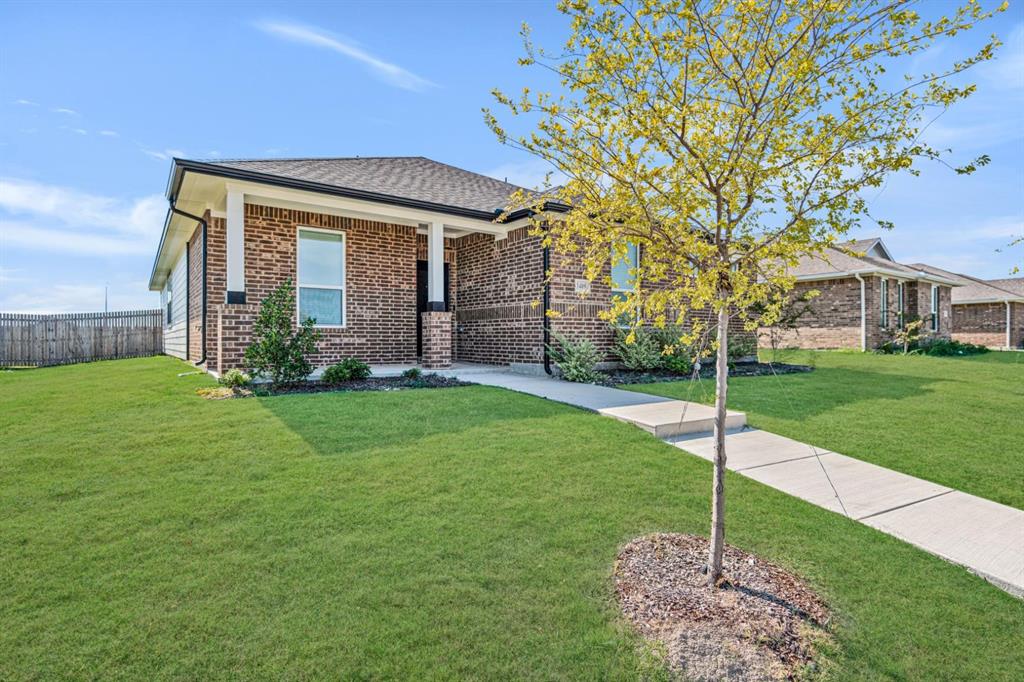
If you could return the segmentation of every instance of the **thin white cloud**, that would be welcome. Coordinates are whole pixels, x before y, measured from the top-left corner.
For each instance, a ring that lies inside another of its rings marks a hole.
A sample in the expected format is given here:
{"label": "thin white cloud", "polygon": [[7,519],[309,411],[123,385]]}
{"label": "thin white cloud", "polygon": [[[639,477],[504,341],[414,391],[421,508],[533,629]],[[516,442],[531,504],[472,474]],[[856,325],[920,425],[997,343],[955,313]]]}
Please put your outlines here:
{"label": "thin white cloud", "polygon": [[72,109],[65,107],[57,107],[50,110],[54,113],[58,113],[77,116],[80,114],[78,112]]}
{"label": "thin white cloud", "polygon": [[119,137],[119,135],[116,131],[110,130],[100,130],[98,133],[99,135],[107,137]]}
{"label": "thin white cloud", "polygon": [[39,104],[33,101],[21,98],[15,100],[15,104],[26,106],[39,106]]}
{"label": "thin white cloud", "polygon": [[118,281],[107,283],[99,281],[62,282],[13,291],[0,298],[0,310],[7,312],[44,314],[54,313],[103,311],[105,296],[110,310],[130,310],[155,308],[159,306],[159,294],[149,291],[145,281]]}
{"label": "thin white cloud", "polygon": [[147,155],[160,160],[166,161],[176,157],[182,157],[186,156],[185,152],[179,149],[151,150],[153,149],[142,148],[143,153]]}
{"label": "thin white cloud", "polygon": [[1004,41],[1004,45],[999,48],[994,59],[980,66],[980,71],[997,89],[1014,90],[1024,90],[1024,22],[1015,25]]}
{"label": "thin white cloud", "polygon": [[0,266],[0,284],[22,281],[24,279],[16,275],[22,271],[22,269],[11,268]]}
{"label": "thin white cloud", "polygon": [[74,189],[15,178],[0,178],[0,242],[5,250],[15,246],[23,249],[94,254],[138,254],[152,252],[158,240],[166,212],[166,201],[158,194],[135,199],[123,199],[98,195]]}
{"label": "thin white cloud", "polygon": [[268,34],[281,39],[330,50],[368,66],[371,71],[382,81],[399,88],[420,93],[436,84],[404,68],[373,55],[351,43],[343,40],[321,29],[288,23],[266,21],[257,23],[256,27]]}

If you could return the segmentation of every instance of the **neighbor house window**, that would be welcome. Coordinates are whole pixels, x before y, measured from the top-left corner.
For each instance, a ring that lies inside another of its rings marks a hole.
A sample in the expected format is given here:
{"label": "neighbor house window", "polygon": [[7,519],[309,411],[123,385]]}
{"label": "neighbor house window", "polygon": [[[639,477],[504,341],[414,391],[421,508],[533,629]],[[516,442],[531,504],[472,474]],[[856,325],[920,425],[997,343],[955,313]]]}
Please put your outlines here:
{"label": "neighbor house window", "polygon": [[931,292],[931,331],[938,331],[939,327],[939,287],[936,285],[932,285]]}
{"label": "neighbor house window", "polygon": [[[618,262],[614,261],[618,254],[613,246],[613,262],[611,272],[611,286],[613,302],[625,299],[630,291],[634,291],[636,284],[636,276],[632,273],[639,264],[639,248],[637,244],[629,243],[626,247],[625,254]],[[617,321],[618,326],[629,326],[631,321],[627,315],[622,315]]]}
{"label": "neighbor house window", "polygon": [[297,277],[297,305],[299,322],[311,317],[318,326],[345,326],[345,235],[339,232],[299,228],[298,235]]}
{"label": "neighbor house window", "polygon": [[905,286],[904,282],[898,282],[897,287],[897,326],[901,329],[904,325],[905,290]]}
{"label": "neighbor house window", "polygon": [[888,297],[888,280],[882,278],[880,289],[880,326],[885,329],[888,325],[888,316],[889,312]]}

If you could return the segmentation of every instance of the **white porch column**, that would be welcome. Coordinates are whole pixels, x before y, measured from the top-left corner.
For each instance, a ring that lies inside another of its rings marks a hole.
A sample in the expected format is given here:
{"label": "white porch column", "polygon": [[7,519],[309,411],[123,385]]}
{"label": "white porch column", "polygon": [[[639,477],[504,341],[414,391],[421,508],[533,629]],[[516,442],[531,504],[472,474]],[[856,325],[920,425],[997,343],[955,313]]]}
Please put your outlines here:
{"label": "white porch column", "polygon": [[229,187],[227,194],[226,217],[226,304],[245,304],[244,231],[244,195],[240,190]]}
{"label": "white porch column", "polygon": [[443,224],[439,222],[432,222],[427,225],[428,239],[428,311],[444,311],[445,294],[444,287],[444,243]]}

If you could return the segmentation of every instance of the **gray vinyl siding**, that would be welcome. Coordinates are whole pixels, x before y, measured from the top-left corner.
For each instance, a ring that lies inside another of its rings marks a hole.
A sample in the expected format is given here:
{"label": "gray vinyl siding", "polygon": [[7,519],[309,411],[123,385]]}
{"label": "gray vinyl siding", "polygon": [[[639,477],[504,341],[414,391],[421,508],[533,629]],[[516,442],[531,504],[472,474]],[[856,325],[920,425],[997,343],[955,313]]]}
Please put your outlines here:
{"label": "gray vinyl siding", "polygon": [[[164,313],[164,353],[186,360],[186,260],[185,253],[183,249],[173,268],[168,281],[161,293],[161,302]],[[168,324],[166,313],[166,305],[170,286],[171,306],[171,318]]]}

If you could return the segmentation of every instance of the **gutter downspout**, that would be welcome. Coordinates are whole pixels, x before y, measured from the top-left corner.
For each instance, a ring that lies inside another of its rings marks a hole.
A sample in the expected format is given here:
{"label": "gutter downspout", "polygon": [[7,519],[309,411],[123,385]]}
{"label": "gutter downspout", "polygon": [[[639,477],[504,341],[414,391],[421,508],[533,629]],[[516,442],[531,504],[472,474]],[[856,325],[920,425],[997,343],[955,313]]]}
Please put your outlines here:
{"label": "gutter downspout", "polygon": [[[169,209],[174,213],[197,222],[202,227],[202,349],[201,358],[197,361],[196,365],[204,364],[207,359],[207,256],[207,239],[208,225],[205,219],[174,207],[172,198]],[[188,282],[186,282],[186,297],[189,289]],[[186,325],[186,335],[188,332],[188,319]],[[186,258],[188,251],[188,247],[186,247]]]}
{"label": "gutter downspout", "polygon": [[853,273],[854,278],[860,282],[860,306],[861,328],[861,348],[862,352],[867,350],[866,317],[866,282],[859,273]]}
{"label": "gutter downspout", "polygon": [[1011,350],[1011,303],[1008,298],[1004,301],[1006,308],[1006,349]]}
{"label": "gutter downspout", "polygon": [[550,320],[548,313],[550,306],[550,280],[548,276],[548,272],[550,268],[550,246],[544,246],[542,252],[542,275],[544,279],[543,298],[542,302],[543,354],[543,362],[544,370],[547,375],[552,375],[551,363],[549,351],[551,330],[550,329]]}

